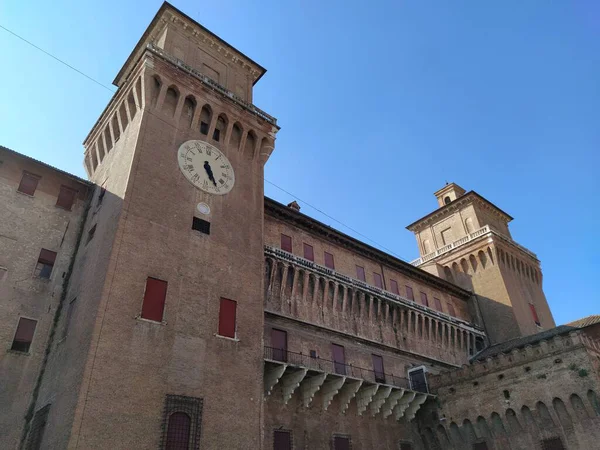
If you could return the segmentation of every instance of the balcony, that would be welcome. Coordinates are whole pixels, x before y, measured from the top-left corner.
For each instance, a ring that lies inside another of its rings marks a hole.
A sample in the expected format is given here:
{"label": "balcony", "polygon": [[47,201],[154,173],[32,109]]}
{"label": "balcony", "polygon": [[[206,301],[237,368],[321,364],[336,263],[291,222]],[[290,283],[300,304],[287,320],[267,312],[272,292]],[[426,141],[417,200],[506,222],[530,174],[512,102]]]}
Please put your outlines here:
{"label": "balcony", "polygon": [[403,419],[410,421],[414,418],[421,405],[430,397],[425,379],[410,381],[406,378],[355,366],[337,361],[328,360],[303,354],[270,347],[264,347],[264,392],[266,397],[271,395],[276,385],[280,385],[284,404],[288,403],[297,390],[301,396],[303,406],[309,409],[317,392],[321,392],[323,410],[328,410],[337,395],[339,399],[340,413],[345,414],[354,398],[359,416],[369,414],[374,417],[380,414],[384,419],[393,416],[395,420]]}

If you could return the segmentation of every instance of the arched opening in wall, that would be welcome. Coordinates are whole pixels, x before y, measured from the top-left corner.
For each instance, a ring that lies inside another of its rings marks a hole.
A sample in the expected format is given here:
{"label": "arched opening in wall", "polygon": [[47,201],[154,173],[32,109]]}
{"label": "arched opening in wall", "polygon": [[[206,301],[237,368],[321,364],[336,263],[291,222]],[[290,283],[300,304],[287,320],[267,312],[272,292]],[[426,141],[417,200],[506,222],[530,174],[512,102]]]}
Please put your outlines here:
{"label": "arched opening in wall", "polygon": [[113,146],[112,136],[111,135],[109,126],[108,123],[104,131],[104,141],[106,145],[106,153],[109,153]]}
{"label": "arched opening in wall", "polygon": [[451,269],[447,266],[444,266],[444,277],[447,281],[452,282],[454,282],[454,280]]}
{"label": "arched opening in wall", "polygon": [[487,251],[489,260],[491,264],[494,264],[493,252],[492,251],[488,246]]}
{"label": "arched opening in wall", "polygon": [[522,428],[519,422],[515,412],[514,410],[510,408],[506,410],[506,417],[508,426],[512,434],[517,433],[522,432]]}
{"label": "arched opening in wall", "polygon": [[557,397],[553,399],[553,406],[560,422],[563,428],[568,428],[572,427],[572,420],[568,412],[564,403],[561,399]]}
{"label": "arched opening in wall", "polygon": [[570,397],[570,401],[572,408],[577,416],[578,419],[581,420],[587,419],[589,417],[584,404],[581,398],[576,394],[572,394]]}
{"label": "arched opening in wall", "polygon": [[155,108],[156,107],[158,99],[162,86],[162,82],[159,76],[155,75],[152,77],[151,86],[151,94],[152,104]]}
{"label": "arched opening in wall", "polygon": [[179,92],[175,86],[171,86],[167,89],[163,105],[163,109],[168,116],[173,117],[175,113],[178,101],[179,96]]}
{"label": "arched opening in wall", "polygon": [[470,217],[465,220],[465,227],[467,231],[467,234],[469,234],[473,232],[474,231],[474,227],[472,217],[471,219]]}
{"label": "arched opening in wall", "polygon": [[230,145],[232,148],[239,149],[242,137],[243,131],[241,125],[237,122],[233,124],[232,133],[230,141]]}
{"label": "arched opening in wall", "polygon": [[463,430],[463,436],[465,441],[470,444],[474,443],[477,439],[477,437],[474,429],[472,424],[471,423],[468,419],[464,419],[462,428]]}
{"label": "arched opening in wall", "polygon": [[443,425],[439,424],[437,428],[437,432],[438,440],[441,444],[442,448],[446,448],[451,445],[450,444],[450,440],[446,431],[446,430]]}
{"label": "arched opening in wall", "polygon": [[588,400],[592,408],[596,415],[600,416],[600,401],[596,392],[592,390],[588,390],[587,395]]}
{"label": "arched opening in wall", "polygon": [[417,322],[418,332],[418,337],[421,338],[423,337],[423,318],[419,313],[416,318]]}
{"label": "arched opening in wall", "polygon": [[424,435],[423,437],[426,445],[428,449],[435,450],[440,450],[440,446],[436,436],[435,435],[435,434],[431,428],[427,427],[424,431]]}
{"label": "arched opening in wall", "polygon": [[540,401],[536,403],[536,408],[538,419],[539,426],[543,429],[555,426],[554,422],[547,407],[543,402]]}
{"label": "arched opening in wall", "polygon": [[537,424],[533,417],[531,410],[526,406],[524,405],[521,409],[521,416],[522,416],[525,427],[528,430],[535,430],[536,427],[537,429]]}
{"label": "arched opening in wall", "polygon": [[97,148],[100,161],[102,161],[104,158],[106,153],[104,148],[102,136],[101,135],[97,141]]}
{"label": "arched opening in wall", "polygon": [[455,333],[456,331],[454,327],[451,327],[450,330],[450,345],[453,347],[455,347],[456,341],[456,337]]}
{"label": "arched opening in wall", "polygon": [[254,132],[255,131],[250,130],[247,135],[245,144],[244,153],[251,158],[253,158],[256,145],[256,136]]}
{"label": "arched opening in wall", "polygon": [[166,437],[166,442],[165,449],[188,449],[190,444],[190,440],[191,420],[188,414],[181,412],[175,412],[169,416]]}
{"label": "arched opening in wall", "polygon": [[492,429],[495,436],[498,437],[503,436],[506,432],[501,418],[499,414],[495,412],[494,411],[491,415]]}
{"label": "arched opening in wall", "polygon": [[306,273],[302,270],[298,270],[297,285],[297,290],[296,294],[301,298],[303,297],[304,293],[305,285],[304,287]]}
{"label": "arched opening in wall", "polygon": [[200,133],[204,135],[208,135],[209,130],[212,117],[212,108],[207,104],[202,107],[200,115],[200,126],[199,124]]}
{"label": "arched opening in wall", "polygon": [[470,255],[469,258],[470,263],[473,271],[475,273],[477,270],[477,261],[474,255]]}
{"label": "arched opening in wall", "polygon": [[450,437],[453,444],[459,448],[464,448],[460,446],[462,446],[463,442],[458,425],[454,422],[451,422],[450,427]]}
{"label": "arched opening in wall", "polygon": [[137,112],[137,108],[133,91],[130,91],[127,97],[127,101],[132,121]]}
{"label": "arched opening in wall", "polygon": [[127,115],[125,103],[123,102],[120,107],[119,110],[119,115],[123,129],[124,130],[126,129],[129,123],[128,117]]}
{"label": "arched opening in wall", "polygon": [[197,103],[194,97],[189,95],[185,98],[182,113],[182,117],[181,122],[187,126],[188,128],[192,126],[194,116]]}
{"label": "arched opening in wall", "polygon": [[452,269],[455,274],[459,274],[461,271],[458,264],[455,261],[452,265]]}
{"label": "arched opening in wall", "polygon": [[470,273],[469,272],[468,264],[464,258],[460,260],[460,264],[463,272],[466,274]]}
{"label": "arched opening in wall", "polygon": [[[137,108],[141,109],[143,100],[142,93],[142,78],[140,77],[139,76],[135,84],[135,92],[137,95],[137,104],[138,102]],[[134,103],[136,103],[135,100],[135,96],[134,99]],[[132,116],[133,118],[133,114],[132,112]]]}
{"label": "arched opening in wall", "polygon": [[432,252],[431,245],[429,239],[425,239],[423,242],[423,251],[425,255],[430,253]]}
{"label": "arched opening in wall", "polygon": [[273,263],[271,259],[266,259],[265,268],[265,291],[267,291],[271,281],[271,274],[273,266]]}
{"label": "arched opening in wall", "polygon": [[485,269],[487,261],[487,258],[485,254],[481,249],[478,253],[478,256],[481,266]]}
{"label": "arched opening in wall", "polygon": [[491,433],[486,420],[483,416],[479,416],[476,421],[478,436],[481,439],[491,438]]}
{"label": "arched opening in wall", "polygon": [[225,114],[221,113],[217,118],[216,125],[213,134],[213,140],[220,142],[224,142],[226,137],[226,131],[228,123],[228,119]]}
{"label": "arched opening in wall", "polygon": [[515,257],[514,259],[513,255],[510,255],[511,265],[512,268],[515,272],[516,270]]}
{"label": "arched opening in wall", "polygon": [[285,289],[285,292],[288,297],[291,296],[293,287],[294,277],[294,268],[293,266],[289,266],[287,272],[287,277]]}
{"label": "arched opening in wall", "polygon": [[98,165],[98,160],[95,152],[91,148],[90,152],[92,168],[92,172],[95,171]]}
{"label": "arched opening in wall", "polygon": [[447,205],[451,203],[451,200],[449,196],[446,196],[444,199],[444,204]]}
{"label": "arched opening in wall", "polygon": [[118,142],[120,138],[120,130],[117,117],[115,113],[112,119],[111,124],[112,122],[112,129],[114,137],[114,143]]}
{"label": "arched opening in wall", "polygon": [[500,256],[500,261],[501,259],[502,264],[506,264],[505,257],[503,250],[499,249],[498,248],[498,252]]}

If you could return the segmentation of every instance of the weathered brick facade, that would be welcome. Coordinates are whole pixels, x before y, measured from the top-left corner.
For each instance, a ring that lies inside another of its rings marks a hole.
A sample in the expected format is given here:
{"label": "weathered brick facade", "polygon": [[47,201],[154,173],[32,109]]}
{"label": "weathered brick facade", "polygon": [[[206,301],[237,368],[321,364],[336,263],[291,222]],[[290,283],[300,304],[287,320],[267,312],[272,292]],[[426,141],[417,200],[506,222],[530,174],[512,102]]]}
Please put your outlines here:
{"label": "weathered brick facade", "polygon": [[[0,368],[0,448],[49,449],[389,449],[542,448],[542,439],[558,439],[569,449],[595,448],[600,410],[598,403],[599,345],[596,324],[556,329],[544,296],[538,258],[512,241],[507,224],[510,217],[482,197],[453,185],[438,191],[439,209],[409,227],[416,232],[422,258],[412,266],[302,214],[296,203],[285,206],[263,196],[263,173],[279,129],[276,119],[252,105],[252,88],[265,69],[165,2],[115,79],[118,90],[84,142],[88,182],[6,149],[0,149],[0,308],[2,313]],[[235,170],[235,186],[227,195],[212,195],[192,185],[178,167],[178,148],[190,139],[208,142],[221,152]],[[150,282],[165,287],[157,319],[143,315],[153,291]],[[71,211],[55,206],[62,186],[77,192]],[[32,197],[20,192],[24,171],[37,177],[37,189]],[[18,328],[20,318],[38,321],[32,341]],[[41,248],[57,254],[49,279],[44,261],[39,262]],[[535,304],[539,325],[533,319],[528,304]],[[223,316],[234,302],[235,319]]]}

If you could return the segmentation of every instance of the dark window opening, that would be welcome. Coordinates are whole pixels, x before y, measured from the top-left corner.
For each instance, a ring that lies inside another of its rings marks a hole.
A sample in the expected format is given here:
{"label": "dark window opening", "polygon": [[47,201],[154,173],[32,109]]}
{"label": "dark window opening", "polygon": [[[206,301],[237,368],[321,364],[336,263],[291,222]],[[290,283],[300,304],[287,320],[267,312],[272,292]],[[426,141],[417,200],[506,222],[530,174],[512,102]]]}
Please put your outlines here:
{"label": "dark window opening", "polygon": [[373,273],[374,281],[374,285],[379,288],[382,289],[383,289],[383,283],[382,276],[378,273]]}
{"label": "dark window opening", "polygon": [[483,338],[478,336],[478,337],[475,338],[475,347],[477,352],[483,350],[484,346],[484,342]]}
{"label": "dark window opening", "polygon": [[545,439],[541,441],[541,450],[565,450],[565,448],[560,437],[555,437],[553,438]]}
{"label": "dark window opening", "polygon": [[412,444],[408,443],[400,443],[400,449],[398,450],[412,450]]}
{"label": "dark window opening", "polygon": [[60,188],[59,197],[58,195],[56,206],[63,208],[66,210],[70,211],[75,201],[76,195],[77,195],[77,191],[66,186],[61,186]]}
{"label": "dark window opening", "polygon": [[410,386],[413,391],[428,393],[428,389],[427,385],[426,376],[424,368],[420,368],[418,369],[414,369],[409,372],[409,376]]}
{"label": "dark window opening", "polygon": [[346,437],[336,436],[334,438],[334,450],[350,450],[350,438]]}
{"label": "dark window opening", "polygon": [[170,415],[168,420],[167,435],[165,449],[168,450],[188,450],[190,441],[191,418],[188,414],[181,412],[175,412]]}
{"label": "dark window opening", "polygon": [[324,258],[325,266],[333,270],[335,269],[334,260],[334,255],[327,252],[324,252]]}
{"label": "dark window opening", "polygon": [[281,234],[281,249],[290,253],[292,253],[293,250],[292,245],[292,239],[289,235]]}
{"label": "dark window opening", "polygon": [[503,394],[505,399],[510,399],[510,392],[507,390],[503,390]]}
{"label": "dark window opening", "polygon": [[484,441],[482,442],[474,443],[472,447],[472,450],[488,450],[488,447],[486,442]]}
{"label": "dark window opening", "polygon": [[141,317],[145,319],[162,323],[167,290],[167,282],[159,279],[148,277],[146,283],[146,288],[143,301]]}
{"label": "dark window opening", "polygon": [[317,352],[314,350],[310,350],[310,357],[314,359],[317,358]]}
{"label": "dark window opening", "polygon": [[304,243],[303,246],[304,254],[304,258],[306,259],[314,262],[314,251],[312,246],[308,244]]}
{"label": "dark window opening", "polygon": [[21,317],[18,324],[17,329],[14,336],[12,345],[10,350],[27,353],[29,351],[33,338],[37,324],[36,320]]}
{"label": "dark window opening", "polygon": [[213,140],[218,141],[220,140],[220,130],[216,128],[215,128],[213,132]]}
{"label": "dark window opening", "polygon": [[200,133],[204,135],[207,135],[209,130],[209,124],[203,121],[201,121],[200,126]]}
{"label": "dark window opening", "polygon": [[274,430],[273,443],[273,450],[292,450],[292,445],[291,432],[282,430]]}
{"label": "dark window opening", "polygon": [[278,361],[287,362],[287,332],[282,330],[272,329],[271,332],[271,345],[273,354],[272,355],[272,359]]}
{"label": "dark window opening", "polygon": [[386,382],[384,369],[383,363],[383,359],[381,356],[372,354],[372,357],[374,374],[375,378],[375,381],[379,383],[384,383]]}
{"label": "dark window opening", "polygon": [[57,254],[56,252],[50,251],[46,249],[41,249],[37,264],[34,273],[34,275],[40,278],[49,279],[51,275]]}
{"label": "dark window opening", "polygon": [[219,327],[218,334],[225,337],[234,338],[236,337],[236,302],[232,300],[221,298],[220,302],[219,321]]}
{"label": "dark window opening", "polygon": [[207,221],[194,216],[193,220],[192,229],[208,235],[210,234],[210,222]]}
{"label": "dark window opening", "polygon": [[398,295],[399,295],[399,290],[398,283],[394,280],[390,280],[390,288],[392,293]]}
{"label": "dark window opening", "polygon": [[163,411],[162,432],[160,449],[165,450],[184,450],[197,449],[201,432],[201,424],[203,400],[199,398],[167,394]]}
{"label": "dark window opening", "polygon": [[409,286],[405,286],[406,288],[406,295],[408,300],[414,301],[414,294],[413,289]]}
{"label": "dark window opening", "polygon": [[33,196],[37,188],[38,182],[41,177],[38,176],[25,171],[24,171],[17,191],[28,195]]}
{"label": "dark window opening", "polygon": [[335,344],[332,344],[332,354],[334,362],[334,370],[336,374],[346,375],[345,351],[343,346]]}
{"label": "dark window opening", "polygon": [[358,265],[356,266],[357,278],[360,280],[364,282],[366,282],[366,276],[364,267],[358,266]]}
{"label": "dark window opening", "polygon": [[97,224],[96,224],[89,230],[87,239],[86,244],[86,245],[92,240],[95,235],[96,229],[97,228]]}
{"label": "dark window opening", "polygon": [[452,202],[451,201],[451,200],[449,196],[446,196],[444,199],[444,204],[447,205]]}

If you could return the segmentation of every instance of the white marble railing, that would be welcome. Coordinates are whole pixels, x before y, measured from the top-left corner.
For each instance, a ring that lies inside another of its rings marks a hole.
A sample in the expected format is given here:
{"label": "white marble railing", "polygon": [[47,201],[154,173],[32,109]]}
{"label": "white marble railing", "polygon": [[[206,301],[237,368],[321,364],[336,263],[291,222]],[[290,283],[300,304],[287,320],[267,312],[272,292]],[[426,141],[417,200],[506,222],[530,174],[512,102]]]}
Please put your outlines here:
{"label": "white marble railing", "polygon": [[494,234],[507,241],[534,258],[537,259],[537,255],[509,238],[493,230],[487,225],[483,227],[431,253],[424,255],[417,259],[410,262],[413,266],[419,266],[439,256],[448,252],[473,240],[489,233]]}

